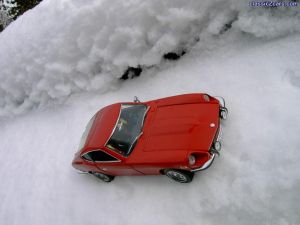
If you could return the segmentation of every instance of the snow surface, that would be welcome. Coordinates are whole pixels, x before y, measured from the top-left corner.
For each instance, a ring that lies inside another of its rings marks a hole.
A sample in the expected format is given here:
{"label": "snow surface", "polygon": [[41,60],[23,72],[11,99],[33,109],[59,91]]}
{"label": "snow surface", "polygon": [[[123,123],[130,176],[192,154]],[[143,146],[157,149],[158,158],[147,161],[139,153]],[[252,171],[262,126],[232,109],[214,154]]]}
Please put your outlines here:
{"label": "snow surface", "polygon": [[[12,118],[3,117],[0,121],[0,179],[0,225],[28,224],[32,225],[83,224],[206,224],[240,224],[289,225],[300,223],[300,154],[298,149],[300,128],[299,106],[300,90],[300,42],[298,14],[291,16],[295,9],[278,10],[278,15],[257,9],[248,9],[245,2],[205,1],[169,1],[162,2],[120,1],[91,1],[87,6],[85,1],[44,1],[38,8],[27,13],[8,27],[0,36],[0,97],[1,114]],[[223,149],[221,155],[208,170],[196,174],[192,183],[184,185],[176,183],[163,176],[131,177],[118,177],[111,183],[107,184],[89,176],[77,174],[70,165],[87,121],[99,108],[115,102],[132,100],[135,94],[144,100],[191,92],[204,92],[225,97],[230,112],[229,117],[223,127]],[[149,46],[132,49],[132,44],[144,45],[138,28],[149,22],[148,30],[158,30],[157,41],[167,35],[181,41],[173,46],[170,40],[161,45],[155,41]],[[124,67],[141,64],[143,57],[147,54],[155,66],[146,69],[140,77],[122,82],[116,79]],[[176,62],[163,62],[160,54],[179,46],[182,40],[186,43],[197,33],[201,40],[188,46],[189,52]],[[118,33],[123,21],[138,32]],[[224,18],[236,19],[230,30],[223,32]],[[282,26],[268,27],[267,23],[284,23],[284,21],[295,21]],[[110,49],[116,44],[123,43],[119,40],[127,36],[126,42],[131,44]],[[95,57],[91,46],[106,53]],[[29,112],[33,104],[48,105]],[[182,29],[188,27],[191,33],[180,33]],[[112,56],[123,56],[121,62]],[[83,87],[74,83],[82,81]],[[13,115],[25,112],[29,113],[18,116]],[[100,42],[96,37],[106,39]],[[95,69],[95,64],[102,68]],[[101,22],[104,17],[109,19]]]}
{"label": "snow surface", "polygon": [[0,116],[9,116],[26,112],[34,107],[46,105],[50,102],[63,102],[66,98],[74,93],[95,90],[105,92],[109,90],[112,83],[123,74],[127,68],[140,66],[144,68],[155,66],[161,64],[164,53],[173,52],[179,52],[189,50],[199,39],[203,44],[208,37],[212,38],[221,34],[226,30],[226,24],[237,30],[259,37],[268,39],[287,35],[300,30],[300,20],[299,7],[259,8],[249,7],[249,1],[231,0],[190,0],[186,1],[176,0],[154,0],[150,1],[136,0],[131,1],[117,0],[91,0],[87,2],[82,0],[45,0],[37,7],[24,14],[20,20],[13,22],[0,36],[0,69],[0,96],[6,96],[0,99]]}

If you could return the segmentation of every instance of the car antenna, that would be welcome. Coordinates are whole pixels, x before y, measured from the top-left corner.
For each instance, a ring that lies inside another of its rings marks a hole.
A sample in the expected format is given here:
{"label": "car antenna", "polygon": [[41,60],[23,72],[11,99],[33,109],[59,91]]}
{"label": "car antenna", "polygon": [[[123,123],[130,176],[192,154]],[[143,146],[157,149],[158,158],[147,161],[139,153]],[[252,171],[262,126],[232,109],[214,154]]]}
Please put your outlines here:
{"label": "car antenna", "polygon": [[136,103],[140,103],[140,101],[137,96],[134,96],[134,102]]}

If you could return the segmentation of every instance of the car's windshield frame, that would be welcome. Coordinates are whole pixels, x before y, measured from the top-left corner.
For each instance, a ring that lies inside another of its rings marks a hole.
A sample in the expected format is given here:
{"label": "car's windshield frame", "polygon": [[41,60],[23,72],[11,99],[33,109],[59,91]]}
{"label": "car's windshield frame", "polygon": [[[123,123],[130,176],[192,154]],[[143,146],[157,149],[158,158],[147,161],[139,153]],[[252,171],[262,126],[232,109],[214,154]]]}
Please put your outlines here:
{"label": "car's windshield frame", "polygon": [[145,104],[123,103],[120,107],[120,111],[114,127],[112,131],[110,136],[105,144],[108,149],[112,150],[125,157],[129,156],[133,150],[138,140],[143,133],[143,129],[146,116],[150,106]]}

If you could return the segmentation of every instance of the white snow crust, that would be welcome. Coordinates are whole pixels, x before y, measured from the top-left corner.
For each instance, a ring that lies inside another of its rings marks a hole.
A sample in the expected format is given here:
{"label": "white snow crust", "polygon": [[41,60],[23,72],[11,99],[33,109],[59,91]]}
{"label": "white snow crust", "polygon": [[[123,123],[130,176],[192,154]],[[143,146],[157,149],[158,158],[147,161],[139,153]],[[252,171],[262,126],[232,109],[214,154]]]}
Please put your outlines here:
{"label": "white snow crust", "polygon": [[[300,115],[300,62],[299,8],[280,8],[276,10],[249,7],[246,1],[121,1],[45,0],[38,7],[28,12],[10,25],[0,36],[0,169],[0,224],[7,225],[58,225],[104,224],[225,225],[239,224],[248,225],[295,225],[300,223],[300,155],[299,151]],[[184,185],[174,182],[163,176],[117,177],[111,184],[104,183],[90,176],[77,174],[70,165],[86,124],[96,111],[109,104],[122,101],[131,101],[136,94],[143,101],[167,96],[195,92],[204,92],[225,97],[230,112],[228,120],[223,125],[223,147],[221,155],[208,170],[196,174],[192,183]],[[140,77],[123,82],[118,80],[124,69],[141,64],[145,69]],[[162,59],[162,54],[171,51],[180,51],[182,47],[189,51],[177,61],[170,62]],[[230,29],[224,31],[224,24],[234,20]]]}
{"label": "white snow crust", "polygon": [[271,9],[249,7],[249,1],[231,0],[190,0],[186,1],[174,0],[163,1],[159,0],[146,1],[142,0],[127,1],[121,0],[92,0],[87,2],[82,0],[45,0],[37,7],[29,11],[18,20],[11,24],[0,36],[0,69],[0,95],[5,97],[0,98],[0,116],[10,116],[26,112],[34,107],[47,105],[52,102],[61,102],[74,93],[95,90],[105,92],[109,90],[112,83],[120,77],[128,67],[139,67],[146,68],[159,65],[162,61],[162,57],[165,53],[187,51],[199,40],[204,43],[206,38],[221,35],[224,31],[226,24],[231,24],[233,29],[241,31],[253,36],[268,39],[283,36],[300,31],[300,19],[298,7]]}

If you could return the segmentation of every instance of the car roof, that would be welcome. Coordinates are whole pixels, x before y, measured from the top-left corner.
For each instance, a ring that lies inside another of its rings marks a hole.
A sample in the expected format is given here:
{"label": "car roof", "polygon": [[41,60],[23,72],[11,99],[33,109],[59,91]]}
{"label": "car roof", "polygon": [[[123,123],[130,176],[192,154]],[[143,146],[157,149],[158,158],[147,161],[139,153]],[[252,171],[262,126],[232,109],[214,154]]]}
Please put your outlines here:
{"label": "car roof", "polygon": [[86,142],[82,151],[82,154],[86,152],[91,150],[91,148],[96,149],[98,149],[104,146],[110,137],[112,133],[119,116],[120,112],[121,103],[115,103],[117,104],[110,105],[103,108],[96,113],[94,122],[92,126],[88,136]]}

